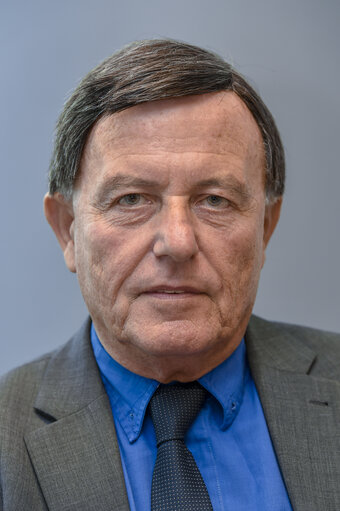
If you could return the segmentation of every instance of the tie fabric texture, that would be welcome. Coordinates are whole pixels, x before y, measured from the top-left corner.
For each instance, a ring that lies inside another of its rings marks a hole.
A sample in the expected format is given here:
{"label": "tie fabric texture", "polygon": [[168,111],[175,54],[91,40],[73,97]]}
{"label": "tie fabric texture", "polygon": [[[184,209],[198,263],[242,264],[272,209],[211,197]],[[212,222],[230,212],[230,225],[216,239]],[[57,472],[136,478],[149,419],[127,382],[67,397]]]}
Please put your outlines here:
{"label": "tie fabric texture", "polygon": [[204,402],[207,391],[197,382],[183,384],[179,383],[167,385],[160,384],[150,402],[150,410],[157,441],[157,455],[152,479],[151,502],[151,511],[209,511],[213,510],[207,489],[201,474],[191,453],[187,448],[184,442],[184,436],[199,412]]}

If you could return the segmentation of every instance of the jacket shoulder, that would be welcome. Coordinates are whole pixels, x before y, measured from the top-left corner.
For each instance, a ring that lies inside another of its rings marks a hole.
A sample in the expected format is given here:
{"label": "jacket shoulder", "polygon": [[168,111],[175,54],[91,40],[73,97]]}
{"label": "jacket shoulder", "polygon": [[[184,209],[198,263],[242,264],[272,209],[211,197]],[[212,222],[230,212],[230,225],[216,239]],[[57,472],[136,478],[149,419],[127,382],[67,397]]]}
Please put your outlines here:
{"label": "jacket shoulder", "polygon": [[253,315],[251,321],[253,324],[262,329],[267,331],[278,330],[281,332],[286,332],[291,335],[297,336],[311,345],[319,345],[320,341],[324,342],[331,345],[336,349],[340,349],[340,333],[333,332],[329,331],[301,325],[282,322],[272,321]]}
{"label": "jacket shoulder", "polygon": [[27,423],[27,418],[32,412],[35,398],[41,381],[48,363],[54,353],[52,352],[35,360],[25,364],[10,371],[0,378],[0,430],[6,431],[8,427],[12,430],[17,428],[21,423],[23,426],[23,417]]}
{"label": "jacket shoulder", "polygon": [[6,374],[0,377],[0,420],[2,417],[2,410],[8,415],[9,408],[14,409],[16,414],[21,410],[26,410],[32,407],[36,397],[38,390],[48,368],[50,362],[54,362],[59,378],[62,373],[58,372],[58,368],[63,366],[67,360],[71,359],[71,365],[76,373],[74,361],[83,355],[85,343],[81,342],[85,339],[88,340],[91,323],[90,317],[87,319],[78,331],[65,343],[53,350],[28,363],[22,365],[10,371]]}
{"label": "jacket shoulder", "polygon": [[295,337],[297,337],[312,349],[319,353],[319,352],[330,351],[340,355],[340,334],[338,333],[322,330],[311,327],[279,322],[273,322],[272,324],[277,328]]}
{"label": "jacket shoulder", "polygon": [[278,343],[283,343],[285,338],[295,340],[296,343],[300,343],[310,349],[315,355],[315,359],[311,371],[315,375],[340,380],[340,334],[307,326],[274,321],[269,321],[253,315],[251,319],[251,326],[268,338],[276,338]]}
{"label": "jacket shoulder", "polygon": [[[34,433],[56,421],[48,405],[50,404],[54,410],[62,416],[70,413],[67,406],[75,408],[74,401],[78,404],[77,396],[85,395],[83,402],[90,399],[88,389],[95,377],[92,378],[89,370],[94,364],[91,358],[91,350],[89,340],[90,321],[88,319],[83,327],[65,344],[53,351],[31,362],[12,370],[0,378],[0,511],[2,507],[9,511],[22,509],[47,510],[43,495],[35,474],[27,447],[27,439]],[[75,399],[69,398],[73,391],[76,395]],[[79,375],[79,366],[83,366],[83,372]],[[45,401],[46,407],[38,407]],[[81,401],[79,407],[83,406]],[[80,381],[76,381],[78,376]]]}

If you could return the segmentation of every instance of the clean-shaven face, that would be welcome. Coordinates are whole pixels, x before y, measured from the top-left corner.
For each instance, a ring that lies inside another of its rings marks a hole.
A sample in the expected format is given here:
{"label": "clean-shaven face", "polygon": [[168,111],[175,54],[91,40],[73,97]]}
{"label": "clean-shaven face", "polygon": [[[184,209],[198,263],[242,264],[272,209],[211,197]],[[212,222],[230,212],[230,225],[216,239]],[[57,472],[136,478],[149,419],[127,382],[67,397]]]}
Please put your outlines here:
{"label": "clean-shaven face", "polygon": [[214,93],[142,104],[101,119],[92,130],[85,147],[73,201],[74,222],[71,227],[72,245],[65,257],[69,268],[77,273],[82,293],[100,339],[108,352],[120,363],[134,372],[163,381],[194,379],[212,369],[232,353],[241,340],[247,325],[255,298],[266,244],[271,233],[270,207],[265,208],[264,173],[265,160],[262,140],[258,126],[242,101],[232,92]]}

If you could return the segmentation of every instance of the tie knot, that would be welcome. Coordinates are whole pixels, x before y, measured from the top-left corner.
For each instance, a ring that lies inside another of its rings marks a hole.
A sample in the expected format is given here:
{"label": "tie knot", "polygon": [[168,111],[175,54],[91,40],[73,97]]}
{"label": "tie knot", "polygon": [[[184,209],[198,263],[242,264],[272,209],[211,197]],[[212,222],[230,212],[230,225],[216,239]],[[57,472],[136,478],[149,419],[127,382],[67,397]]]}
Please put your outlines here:
{"label": "tie knot", "polygon": [[150,407],[151,415],[155,430],[157,441],[157,448],[162,443],[166,441],[177,439],[183,440],[187,431],[199,412],[204,402],[206,395],[206,390],[197,382],[179,383],[168,385],[160,384],[150,402]]}

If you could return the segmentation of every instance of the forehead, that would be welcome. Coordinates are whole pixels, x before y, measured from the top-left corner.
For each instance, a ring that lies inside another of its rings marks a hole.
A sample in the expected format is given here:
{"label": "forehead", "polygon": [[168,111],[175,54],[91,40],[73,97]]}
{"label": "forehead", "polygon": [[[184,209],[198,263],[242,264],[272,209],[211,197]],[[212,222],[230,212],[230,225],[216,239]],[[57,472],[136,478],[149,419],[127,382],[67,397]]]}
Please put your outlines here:
{"label": "forehead", "polygon": [[86,179],[86,174],[91,166],[91,181],[100,168],[102,177],[106,172],[112,172],[113,167],[120,167],[129,162],[146,160],[160,164],[175,166],[177,161],[184,166],[187,160],[192,165],[194,159],[198,166],[201,160],[203,165],[213,161],[223,166],[227,161],[236,167],[252,166],[257,171],[264,168],[264,151],[261,133],[251,113],[237,95],[230,91],[213,93],[145,103],[100,119],[92,130],[86,143],[81,165],[81,180]]}

